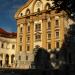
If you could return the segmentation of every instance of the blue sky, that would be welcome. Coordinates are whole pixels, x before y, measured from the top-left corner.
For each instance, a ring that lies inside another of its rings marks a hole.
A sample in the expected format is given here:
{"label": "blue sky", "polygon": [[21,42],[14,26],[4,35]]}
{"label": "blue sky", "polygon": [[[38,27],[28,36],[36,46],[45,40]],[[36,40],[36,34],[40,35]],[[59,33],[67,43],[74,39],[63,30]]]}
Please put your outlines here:
{"label": "blue sky", "polygon": [[16,19],[15,21],[14,16],[17,10],[24,4],[26,4],[24,3],[28,0],[0,0],[0,28],[2,28],[9,32],[16,32],[17,28],[16,23]]}

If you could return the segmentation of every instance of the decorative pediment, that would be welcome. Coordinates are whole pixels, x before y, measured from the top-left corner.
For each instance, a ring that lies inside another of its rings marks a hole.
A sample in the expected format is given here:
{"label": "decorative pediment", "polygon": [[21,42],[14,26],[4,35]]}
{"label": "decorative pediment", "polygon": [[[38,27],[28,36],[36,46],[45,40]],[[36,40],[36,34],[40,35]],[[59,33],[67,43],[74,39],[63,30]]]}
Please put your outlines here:
{"label": "decorative pediment", "polygon": [[17,19],[20,17],[24,17],[26,15],[30,15],[28,14],[34,13],[39,11],[46,10],[50,9],[50,8],[52,5],[51,6],[52,2],[53,1],[41,0],[29,0],[16,12],[15,17]]}
{"label": "decorative pediment", "polygon": [[33,0],[28,0],[20,9],[16,12],[15,17],[17,19],[19,15],[24,8],[28,7]]}

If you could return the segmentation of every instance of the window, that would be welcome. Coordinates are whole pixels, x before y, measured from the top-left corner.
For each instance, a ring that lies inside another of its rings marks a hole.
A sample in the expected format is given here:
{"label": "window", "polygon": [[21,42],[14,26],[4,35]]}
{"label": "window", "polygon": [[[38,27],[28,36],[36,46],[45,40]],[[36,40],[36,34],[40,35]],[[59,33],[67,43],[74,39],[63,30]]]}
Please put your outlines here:
{"label": "window", "polygon": [[19,60],[21,60],[21,56],[19,56]]}
{"label": "window", "polygon": [[16,56],[12,55],[11,56],[11,63],[14,63],[14,57]]}
{"label": "window", "polygon": [[30,46],[28,44],[27,46],[27,51],[31,50],[30,49]]}
{"label": "window", "polygon": [[40,12],[40,8],[39,9],[38,7],[37,12]]}
{"label": "window", "polygon": [[20,51],[22,51],[22,46],[20,46]]}
{"label": "window", "polygon": [[12,45],[12,49],[15,49],[15,45]]}
{"label": "window", "polygon": [[48,33],[48,40],[52,39],[51,38],[51,33]]}
{"label": "window", "polygon": [[51,43],[48,43],[48,49],[51,49]]}
{"label": "window", "polygon": [[44,9],[49,10],[50,8],[50,4],[48,2],[46,5],[46,8]]}
{"label": "window", "polygon": [[23,16],[23,13],[21,13],[21,16]]}
{"label": "window", "polygon": [[23,32],[23,28],[21,26],[20,31],[21,34]]}
{"label": "window", "polygon": [[31,41],[30,40],[30,36],[27,36],[27,42]]}
{"label": "window", "polygon": [[56,44],[56,48],[59,48],[59,41],[57,41]]}
{"label": "window", "polygon": [[59,32],[56,32],[56,39],[59,39]]}
{"label": "window", "polygon": [[27,29],[28,32],[30,32],[30,26],[28,26]]}
{"label": "window", "polygon": [[2,42],[1,47],[2,48],[4,48],[4,44]]}
{"label": "window", "polygon": [[35,27],[35,31],[41,31],[41,24],[36,24]]}
{"label": "window", "polygon": [[51,27],[51,22],[48,22],[48,29],[52,28]]}
{"label": "window", "polygon": [[26,11],[26,15],[29,15],[30,13],[30,9],[27,9]]}
{"label": "window", "polygon": [[55,27],[58,28],[59,26],[59,20],[56,20],[55,23]]}
{"label": "window", "polygon": [[28,56],[26,54],[26,60],[28,60]]}
{"label": "window", "polygon": [[9,64],[9,56],[10,55],[6,54],[5,59],[5,65],[8,66]]}
{"label": "window", "polygon": [[22,41],[22,37],[20,37],[20,44]]}
{"label": "window", "polygon": [[36,34],[35,37],[35,41],[41,41],[41,34]]}

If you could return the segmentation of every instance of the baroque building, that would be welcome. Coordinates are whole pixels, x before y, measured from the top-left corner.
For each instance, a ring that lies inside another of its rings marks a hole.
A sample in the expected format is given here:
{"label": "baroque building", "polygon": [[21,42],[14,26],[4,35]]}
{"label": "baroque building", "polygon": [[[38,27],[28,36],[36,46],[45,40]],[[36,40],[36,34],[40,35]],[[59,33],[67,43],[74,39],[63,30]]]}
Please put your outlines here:
{"label": "baroque building", "polygon": [[1,28],[0,29],[0,67],[4,67],[2,68],[7,67],[15,67],[15,58],[16,44],[16,35],[17,37],[16,33],[11,33],[7,32]]}
{"label": "baroque building", "polygon": [[49,52],[55,49],[59,51],[61,47],[64,40],[64,35],[66,31],[66,27],[67,28],[69,24],[68,20],[69,21],[66,13],[64,12],[66,11],[63,11],[57,12],[57,10],[53,10],[51,9],[53,6],[53,0],[29,0],[24,4],[26,5],[24,5],[16,12],[15,17],[15,18],[17,22],[17,43],[16,58],[16,63],[18,68],[26,68],[26,69],[31,67],[31,63],[33,62],[34,58],[34,56],[33,51],[36,46],[39,45],[39,46],[44,48],[48,50],[48,52]]}

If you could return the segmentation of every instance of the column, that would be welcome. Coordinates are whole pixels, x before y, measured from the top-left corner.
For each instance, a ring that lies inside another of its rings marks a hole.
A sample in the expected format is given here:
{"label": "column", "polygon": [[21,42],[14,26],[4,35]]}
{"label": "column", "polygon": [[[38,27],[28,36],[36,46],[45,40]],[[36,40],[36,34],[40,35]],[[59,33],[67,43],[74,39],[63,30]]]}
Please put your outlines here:
{"label": "column", "polygon": [[26,17],[25,20],[23,27],[23,43],[22,41],[23,47],[23,52],[27,53],[26,52],[26,38],[27,30],[27,26]]}
{"label": "column", "polygon": [[3,68],[5,65],[5,54],[3,54],[2,66]]}
{"label": "column", "polygon": [[25,63],[26,65],[26,59],[25,61],[26,57],[26,49],[27,43],[26,45],[27,33],[27,26],[26,17],[25,20],[23,27],[23,40],[22,45],[23,49],[22,54],[22,58],[23,64],[22,64],[24,69],[25,65],[26,67]]}
{"label": "column", "polygon": [[65,24],[64,18],[61,14],[60,19],[60,30],[61,28],[60,33],[60,47],[61,47],[64,40],[64,34],[65,28],[64,30],[65,26],[64,28]]}
{"label": "column", "polygon": [[33,16],[31,16],[30,19],[30,51],[32,54],[33,50],[33,46],[34,38],[34,34],[33,29],[34,31],[34,25]]}
{"label": "column", "polygon": [[11,55],[9,55],[9,65],[12,66],[11,61]]}
{"label": "column", "polygon": [[46,49],[47,49],[47,24],[46,13],[42,13],[44,14],[41,16],[43,16],[42,21],[42,47]]}
{"label": "column", "polygon": [[55,40],[56,42],[55,37],[55,17],[53,15],[51,18],[51,49],[53,50],[55,47]]}

